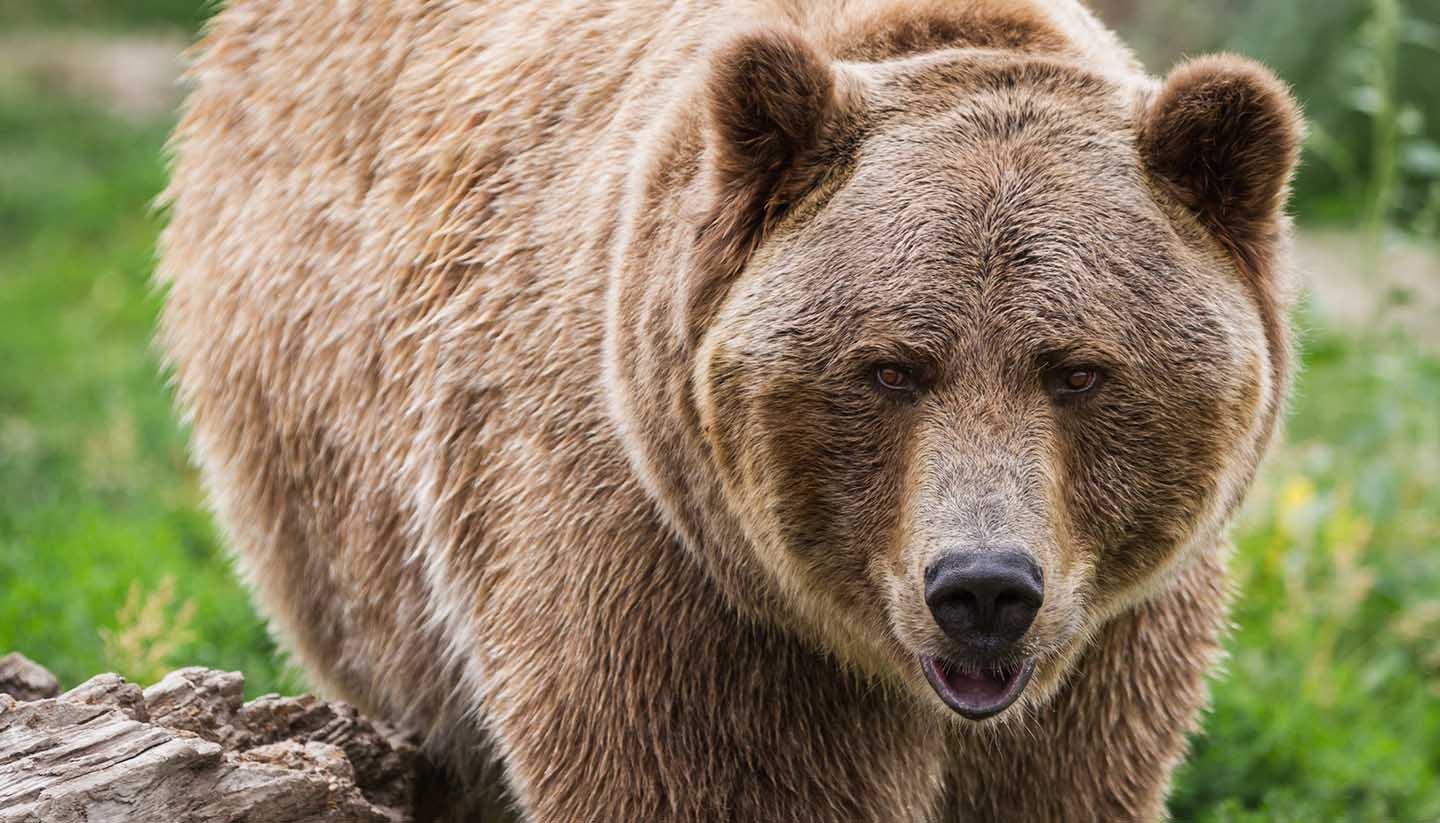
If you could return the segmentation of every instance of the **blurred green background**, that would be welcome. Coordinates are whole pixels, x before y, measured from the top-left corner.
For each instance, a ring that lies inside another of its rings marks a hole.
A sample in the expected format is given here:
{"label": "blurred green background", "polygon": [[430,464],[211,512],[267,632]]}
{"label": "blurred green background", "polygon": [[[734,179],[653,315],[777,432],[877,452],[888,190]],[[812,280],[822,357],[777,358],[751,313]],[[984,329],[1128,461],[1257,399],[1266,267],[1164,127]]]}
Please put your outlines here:
{"label": "blurred green background", "polygon": [[[1305,364],[1285,442],[1268,465],[1237,530],[1239,596],[1225,670],[1216,680],[1213,707],[1171,802],[1175,820],[1211,823],[1250,821],[1440,822],[1440,245],[1440,0],[1214,0],[1207,2],[1109,0],[1098,5],[1158,74],[1182,55],[1227,48],[1263,59],[1294,85],[1312,121],[1304,167],[1296,189],[1300,260],[1310,289],[1304,310]],[[302,690],[304,682],[284,666],[231,571],[209,517],[149,341],[159,300],[148,281],[160,218],[150,207],[164,180],[163,145],[178,97],[178,55],[205,16],[206,5],[186,0],[3,0],[0,4],[0,652],[17,649],[52,668],[68,686],[107,669],[147,683],[176,664],[202,664],[246,672],[249,693]]]}

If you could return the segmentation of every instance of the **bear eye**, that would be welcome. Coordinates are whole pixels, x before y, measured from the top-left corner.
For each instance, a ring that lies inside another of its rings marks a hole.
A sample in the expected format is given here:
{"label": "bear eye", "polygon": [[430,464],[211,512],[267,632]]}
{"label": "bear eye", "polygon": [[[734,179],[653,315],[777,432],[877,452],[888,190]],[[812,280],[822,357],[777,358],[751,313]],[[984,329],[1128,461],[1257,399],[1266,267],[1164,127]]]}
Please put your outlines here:
{"label": "bear eye", "polygon": [[1105,376],[1103,370],[1092,366],[1066,366],[1050,370],[1046,377],[1047,388],[1057,400],[1077,400],[1094,392],[1104,381]]}
{"label": "bear eye", "polygon": [[879,387],[890,392],[905,393],[914,393],[918,388],[917,383],[911,371],[900,365],[887,363],[876,366],[874,372],[874,378]]}

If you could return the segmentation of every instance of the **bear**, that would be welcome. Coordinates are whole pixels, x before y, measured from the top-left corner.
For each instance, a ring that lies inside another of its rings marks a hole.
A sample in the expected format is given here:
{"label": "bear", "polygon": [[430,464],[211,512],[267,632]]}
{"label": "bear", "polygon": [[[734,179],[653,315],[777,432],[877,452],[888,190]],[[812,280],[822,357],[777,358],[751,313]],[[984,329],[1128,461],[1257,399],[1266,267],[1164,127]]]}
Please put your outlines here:
{"label": "bear", "polygon": [[1204,707],[1229,601],[1227,528],[1279,426],[1294,368],[1287,196],[1303,129],[1297,103],[1270,70],[1236,55],[1197,56],[1157,80],[1076,0],[638,0],[354,3],[229,0],[196,47],[173,156],[157,279],[165,293],[158,337],[209,498],[257,605],[316,687],[410,731],[475,802],[527,821],[1148,821],[1163,817],[1170,778]]}

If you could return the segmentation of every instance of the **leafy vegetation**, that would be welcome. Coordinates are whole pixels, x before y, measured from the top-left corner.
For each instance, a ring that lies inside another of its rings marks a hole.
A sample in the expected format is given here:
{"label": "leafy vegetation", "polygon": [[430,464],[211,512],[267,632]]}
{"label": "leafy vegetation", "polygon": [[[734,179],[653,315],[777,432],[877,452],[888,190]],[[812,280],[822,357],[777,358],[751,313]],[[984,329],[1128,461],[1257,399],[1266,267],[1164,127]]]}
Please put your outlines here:
{"label": "leafy vegetation", "polygon": [[1181,777],[1172,807],[1179,821],[1440,821],[1440,551],[1440,384],[1440,359],[1418,353],[1412,340],[1394,335],[1369,340],[1318,330],[1308,345],[1307,363],[1285,445],[1271,462],[1237,532],[1235,628],[1225,675],[1216,685],[1214,706]]}
{"label": "leafy vegetation", "polygon": [[[252,692],[303,688],[284,666],[234,576],[204,503],[149,340],[159,300],[148,282],[159,219],[149,207],[165,176],[160,152],[169,123],[120,119],[41,87],[6,86],[0,73],[0,650],[19,649],[52,667],[68,685],[100,670],[115,670],[143,680],[179,662],[245,670]],[[1216,679],[1213,708],[1178,779],[1172,806],[1176,820],[1191,823],[1318,821],[1425,823],[1440,821],[1440,413],[1440,357],[1407,331],[1333,326],[1327,317],[1309,316],[1305,363],[1285,444],[1271,461],[1236,530],[1237,597],[1226,672]],[[1316,125],[1298,192],[1302,216],[1311,221],[1347,221],[1367,245],[1396,229],[1418,234],[1435,231],[1437,175],[1426,160],[1440,125],[1422,115],[1440,111],[1434,10],[1390,0],[1184,3],[1143,4],[1127,25],[1161,66],[1160,47],[1191,52],[1224,44],[1266,59],[1296,84]],[[189,0],[68,1],[0,6],[0,28],[11,22],[116,26],[191,25],[203,15]]]}
{"label": "leafy vegetation", "polygon": [[1440,239],[1440,81],[1440,3],[1435,0],[1269,0],[1159,1],[1134,3],[1127,0],[1096,0],[1101,12],[1109,11],[1117,26],[1153,69],[1160,71],[1184,55],[1226,49],[1263,60],[1292,84],[1311,125],[1303,173],[1295,189],[1295,204],[1309,219],[1357,223],[1373,234],[1387,227],[1399,227]]}

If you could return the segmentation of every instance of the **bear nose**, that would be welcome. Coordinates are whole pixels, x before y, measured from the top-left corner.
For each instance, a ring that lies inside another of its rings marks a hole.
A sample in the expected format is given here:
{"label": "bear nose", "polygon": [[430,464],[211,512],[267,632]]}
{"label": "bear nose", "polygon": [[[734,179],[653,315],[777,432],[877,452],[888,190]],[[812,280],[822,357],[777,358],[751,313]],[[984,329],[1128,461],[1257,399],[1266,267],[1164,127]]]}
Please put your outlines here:
{"label": "bear nose", "polygon": [[925,599],[937,624],[947,636],[973,650],[1001,653],[1020,638],[1031,625],[1043,600],[1043,583],[1040,571],[1025,553],[1018,551],[954,551],[939,558],[925,571]]}

